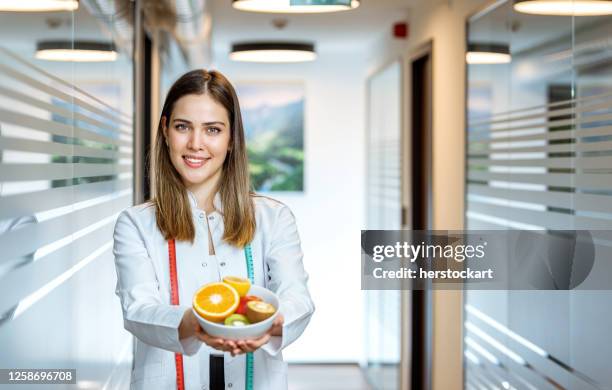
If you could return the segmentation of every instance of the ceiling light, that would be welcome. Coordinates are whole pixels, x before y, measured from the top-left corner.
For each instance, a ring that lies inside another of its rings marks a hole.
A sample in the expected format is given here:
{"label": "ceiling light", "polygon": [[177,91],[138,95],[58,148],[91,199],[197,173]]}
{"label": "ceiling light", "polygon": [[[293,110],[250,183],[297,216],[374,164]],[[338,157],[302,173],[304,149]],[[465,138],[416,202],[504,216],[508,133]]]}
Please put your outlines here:
{"label": "ceiling light", "polygon": [[612,1],[608,0],[514,0],[514,10],[522,13],[542,15],[573,16],[586,16],[607,15],[612,14]]}
{"label": "ceiling light", "polygon": [[508,45],[483,43],[474,43],[472,44],[468,44],[468,51],[466,54],[466,62],[469,64],[502,64],[511,62],[511,57]]}
{"label": "ceiling light", "polygon": [[284,63],[312,61],[316,59],[316,55],[313,44],[303,43],[267,42],[254,42],[252,43],[242,43],[233,45],[230,55],[230,59],[237,61],[254,62],[277,63]]}
{"label": "ceiling light", "polygon": [[37,44],[37,49],[35,57],[42,60],[61,61],[88,62],[116,61],[118,55],[113,45],[109,43],[82,41],[42,41]]}
{"label": "ceiling light", "polygon": [[235,9],[246,11],[258,12],[281,13],[318,13],[344,11],[357,8],[360,4],[360,0],[233,0],[232,4]]}
{"label": "ceiling light", "polygon": [[40,12],[63,11],[73,11],[78,9],[79,4],[77,0],[17,0],[19,1],[11,0],[0,0],[0,12]]}

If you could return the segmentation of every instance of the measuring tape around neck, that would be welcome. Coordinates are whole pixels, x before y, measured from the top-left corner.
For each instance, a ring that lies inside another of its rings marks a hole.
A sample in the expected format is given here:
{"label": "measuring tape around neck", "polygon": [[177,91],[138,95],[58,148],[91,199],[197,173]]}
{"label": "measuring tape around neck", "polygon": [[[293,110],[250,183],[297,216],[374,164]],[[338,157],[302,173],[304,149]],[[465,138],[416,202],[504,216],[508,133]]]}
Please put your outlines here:
{"label": "measuring tape around neck", "polygon": [[[253,390],[253,367],[254,357],[252,352],[248,352],[246,355],[246,363],[245,386],[245,390]],[[254,284],[254,274],[252,252],[250,244],[247,244],[244,248],[248,279],[250,280],[251,284]]]}
{"label": "measuring tape around neck", "polygon": [[[168,241],[169,255],[169,265],[171,289],[171,305],[179,305],[178,279],[177,275],[176,254],[175,241],[172,239]],[[175,360],[177,379],[176,377],[177,390],[184,390],[184,381],[183,358],[182,354],[178,353],[175,353]]]}
{"label": "measuring tape around neck", "polygon": [[[175,240],[168,240],[169,254],[169,264],[171,288],[171,305],[179,305],[178,282],[177,273]],[[253,380],[254,374],[253,370],[254,362],[254,357],[252,352],[247,352],[246,357],[245,384],[245,390],[253,390]],[[184,390],[184,374],[182,354],[175,353],[175,359],[177,378],[177,390]],[[254,283],[254,271],[251,245],[247,244],[244,248],[245,258],[248,278],[253,285]]]}

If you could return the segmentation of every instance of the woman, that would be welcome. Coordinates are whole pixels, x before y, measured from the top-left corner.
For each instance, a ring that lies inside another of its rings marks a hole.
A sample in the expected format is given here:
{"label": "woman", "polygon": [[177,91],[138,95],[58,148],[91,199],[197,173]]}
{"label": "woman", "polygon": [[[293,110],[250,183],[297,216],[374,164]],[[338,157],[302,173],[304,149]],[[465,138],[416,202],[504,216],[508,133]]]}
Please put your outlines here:
{"label": "woman", "polygon": [[[121,301],[125,328],[136,337],[131,389],[242,389],[249,388],[266,390],[287,389],[287,366],[280,351],[301,335],[315,309],[306,284],[308,277],[303,267],[301,246],[294,217],[288,207],[277,201],[251,193],[244,133],[238,100],[233,87],[223,75],[216,71],[194,70],[180,77],[169,91],[161,114],[154,151],[154,198],[150,202],[125,209],[118,218],[114,234],[114,253],[118,279],[116,292]],[[190,308],[193,295],[199,287],[229,275],[247,277],[245,245],[251,248],[255,284],[265,286],[278,294],[281,302],[280,313],[270,331],[259,339],[246,341],[232,341],[209,336],[202,330]],[[171,285],[173,275],[178,286]]]}

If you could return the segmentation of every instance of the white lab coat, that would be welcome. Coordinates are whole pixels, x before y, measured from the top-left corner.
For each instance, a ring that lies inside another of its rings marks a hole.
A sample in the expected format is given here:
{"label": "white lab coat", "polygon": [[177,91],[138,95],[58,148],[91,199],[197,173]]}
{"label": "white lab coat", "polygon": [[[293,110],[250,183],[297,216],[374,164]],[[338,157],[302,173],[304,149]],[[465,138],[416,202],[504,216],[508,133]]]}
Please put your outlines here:
{"label": "white lab coat", "polygon": [[[243,250],[222,241],[224,226],[221,213],[223,209],[219,194],[213,199],[216,211],[209,214],[198,208],[195,196],[188,191],[196,232],[194,244],[176,241],[176,255],[180,305],[171,307],[168,244],[156,226],[155,209],[151,204],[136,205],[125,210],[119,215],[114,232],[114,253],[118,279],[116,292],[121,302],[125,328],[136,337],[131,385],[132,390],[176,389],[176,373],[174,352],[183,353],[185,390],[208,389],[209,353],[221,354],[193,337],[185,340],[178,340],[178,327],[185,311],[190,308],[193,295],[199,287],[228,275],[247,276],[246,263]],[[254,197],[257,228],[252,244],[255,284],[265,286],[278,294],[281,302],[280,310],[285,319],[282,338],[276,336],[254,353],[254,390],[287,390],[287,364],[283,362],[281,350],[299,337],[307,325],[315,309],[307,287],[308,276],[303,267],[301,245],[294,217],[287,206],[268,197]],[[240,390],[245,388],[245,354],[234,357],[225,352],[225,384],[227,389]],[[216,254],[209,256],[207,217]]]}

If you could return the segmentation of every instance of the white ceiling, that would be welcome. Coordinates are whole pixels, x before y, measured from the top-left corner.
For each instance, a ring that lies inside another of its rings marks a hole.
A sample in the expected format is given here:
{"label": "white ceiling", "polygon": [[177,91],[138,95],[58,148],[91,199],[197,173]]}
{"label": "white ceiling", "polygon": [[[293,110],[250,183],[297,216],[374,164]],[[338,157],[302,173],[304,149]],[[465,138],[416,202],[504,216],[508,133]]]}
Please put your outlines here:
{"label": "white ceiling", "polygon": [[[239,11],[232,9],[231,0],[209,0],[213,24],[212,33],[212,40],[213,50],[218,53],[228,53],[233,42],[259,40],[282,40],[314,42],[318,52],[347,49],[362,48],[370,43],[382,34],[391,34],[392,25],[398,21],[405,21],[407,17],[407,12],[414,4],[428,0],[363,0],[360,6],[355,10],[325,14],[267,14]],[[278,30],[272,25],[272,21],[278,18],[287,19],[288,23],[284,29]]]}

